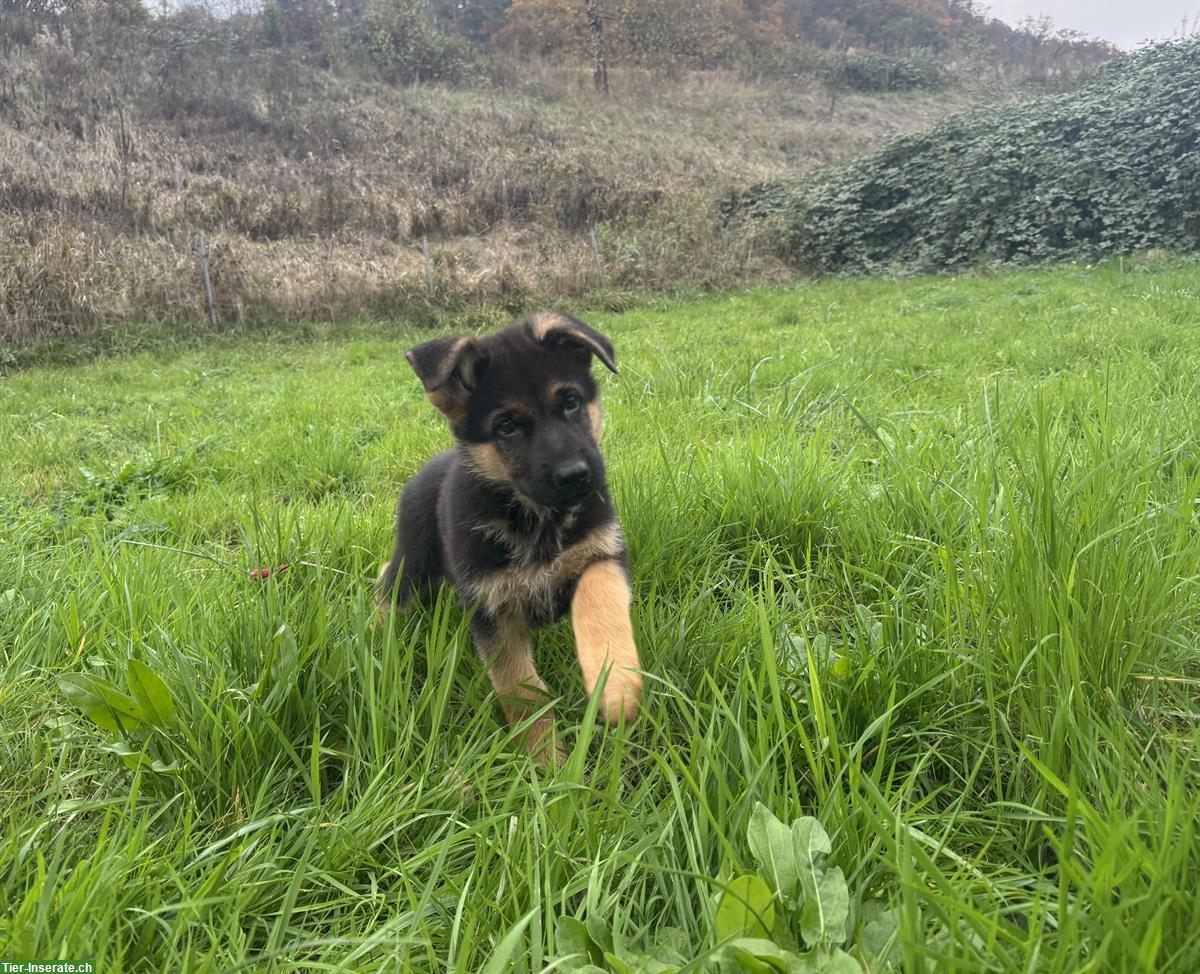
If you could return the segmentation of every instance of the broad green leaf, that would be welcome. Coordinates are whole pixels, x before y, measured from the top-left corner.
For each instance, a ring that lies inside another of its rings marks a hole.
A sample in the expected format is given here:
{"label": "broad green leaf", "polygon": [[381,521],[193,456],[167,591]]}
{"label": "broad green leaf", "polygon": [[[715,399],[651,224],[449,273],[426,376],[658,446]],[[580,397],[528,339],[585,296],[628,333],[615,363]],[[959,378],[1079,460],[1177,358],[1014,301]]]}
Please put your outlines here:
{"label": "broad green leaf", "polygon": [[592,943],[601,951],[614,951],[614,946],[612,934],[597,915],[589,914],[586,924],[586,929]]}
{"label": "broad green leaf", "polygon": [[775,913],[772,891],[758,875],[742,875],[733,879],[725,889],[717,907],[715,918],[716,934],[719,942],[743,936],[767,938],[774,923]]}
{"label": "broad green leaf", "polygon": [[[808,651],[819,667],[824,668],[830,665],[837,658],[833,643],[828,633],[818,633],[808,644]],[[807,652],[802,658],[802,668],[807,668],[808,662]]]}
{"label": "broad green leaf", "polygon": [[585,925],[575,917],[561,916],[556,920],[555,937],[557,956],[567,962],[560,968],[565,971],[576,971],[581,966],[601,959],[602,953],[593,943]]}
{"label": "broad green leaf", "polygon": [[636,974],[677,974],[683,965],[671,962],[665,962],[651,955],[643,958],[639,961],[639,965],[635,968]]}
{"label": "broad green leaf", "polygon": [[821,943],[838,945],[846,940],[846,923],[849,911],[849,892],[841,867],[824,868],[813,866],[801,875],[804,886],[804,900],[801,913],[801,932],[804,939],[810,945]]}
{"label": "broad green leaf", "polygon": [[785,899],[794,897],[799,879],[799,864],[792,831],[761,803],[756,803],[750,822],[747,835],[749,847],[760,867],[760,874],[773,889]]}
{"label": "broad green leaf", "polygon": [[150,756],[140,750],[134,749],[123,740],[99,745],[99,750],[113,754],[120,758],[124,765],[131,770],[135,770],[141,767],[149,767],[151,763]]}
{"label": "broad green leaf", "polygon": [[825,868],[820,860],[832,850],[830,839],[818,819],[805,817],[792,822],[792,836],[799,864],[799,878],[803,895],[801,907],[801,933],[806,943],[812,945],[820,943],[841,944],[846,938],[845,926],[849,910],[849,893],[840,867]]}
{"label": "broad green leaf", "polygon": [[863,966],[850,955],[840,949],[834,948],[829,950],[819,950],[814,952],[812,956],[813,965],[812,970],[817,974],[863,974]]}
{"label": "broad green leaf", "polygon": [[793,925],[792,920],[797,911],[788,911],[777,909],[776,922],[772,931],[771,940],[781,948],[793,952],[797,952],[803,950],[803,944],[798,938],[798,930],[794,933],[792,929]]}
{"label": "broad green leaf", "polygon": [[142,710],[134,700],[122,692],[108,680],[88,674],[75,673],[60,675],[57,680],[60,689],[70,702],[79,709],[101,729],[118,732],[126,732],[136,729],[143,720]]}
{"label": "broad green leaf", "polygon": [[676,974],[681,968],[681,964],[670,962],[665,962],[651,955],[638,954],[634,958],[626,954],[625,961],[630,964],[632,974]]}
{"label": "broad green leaf", "polygon": [[798,862],[799,883],[801,888],[801,934],[806,943],[811,946],[824,939],[825,921],[818,890],[823,871],[818,859],[830,852],[832,847],[827,834],[819,821],[815,818],[806,816],[794,821],[791,828],[793,844]]}
{"label": "broad green leaf", "polygon": [[604,960],[611,974],[634,974],[636,968],[619,956],[612,952],[604,951]]}
{"label": "broad green leaf", "polygon": [[119,757],[124,765],[131,770],[143,769],[166,775],[177,774],[179,769],[177,762],[165,763],[160,760],[153,759],[143,750],[136,749],[123,741],[117,741],[100,745],[100,750],[113,754]]}
{"label": "broad green leaf", "polygon": [[139,704],[148,722],[161,727],[169,723],[176,713],[176,709],[168,688],[159,676],[144,663],[139,660],[131,658],[128,663],[127,680],[132,697]]}
{"label": "broad green leaf", "polygon": [[603,955],[603,960],[607,967],[608,974],[675,974],[680,968],[679,964],[665,963],[652,957],[638,953],[626,952],[620,953],[605,951]]}
{"label": "broad green leaf", "polygon": [[879,646],[882,641],[882,625],[878,618],[868,606],[857,604],[855,608],[859,631],[873,648]]}
{"label": "broad green leaf", "polygon": [[829,838],[822,825],[816,818],[805,816],[793,822],[791,828],[795,851],[801,869],[812,864],[817,856],[829,854],[832,850]]}
{"label": "broad green leaf", "polygon": [[729,946],[726,950],[724,955],[728,962],[722,965],[722,969],[728,969],[731,962],[737,970],[746,974],[779,974],[779,969],[765,961],[759,959],[749,952],[734,946]]}
{"label": "broad green leaf", "polygon": [[665,927],[658,930],[655,936],[655,945],[650,955],[659,961],[682,964],[686,963],[691,953],[691,946],[687,934],[681,929],[674,927]]}
{"label": "broad green leaf", "polygon": [[739,938],[726,945],[726,951],[746,970],[769,972],[773,974],[789,974],[801,964],[802,958],[798,955],[781,947],[772,941],[756,938]]}
{"label": "broad green leaf", "polygon": [[878,908],[871,911],[872,915],[863,926],[857,939],[858,947],[873,961],[871,970],[885,970],[893,966],[889,958],[894,946],[898,923],[896,916],[891,910],[884,909],[877,901],[873,901]]}

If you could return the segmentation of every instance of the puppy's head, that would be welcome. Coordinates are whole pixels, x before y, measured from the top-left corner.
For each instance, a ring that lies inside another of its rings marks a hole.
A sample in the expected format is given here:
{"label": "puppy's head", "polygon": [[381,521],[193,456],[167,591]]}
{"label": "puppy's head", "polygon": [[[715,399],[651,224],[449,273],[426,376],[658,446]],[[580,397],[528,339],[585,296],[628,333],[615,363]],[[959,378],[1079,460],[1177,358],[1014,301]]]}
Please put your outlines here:
{"label": "puppy's head", "polygon": [[604,464],[598,446],[602,423],[598,392],[590,368],[593,355],[615,374],[615,354],[608,340],[583,322],[561,313],[543,313],[501,332],[485,337],[457,336],[436,339],[413,348],[406,356],[424,385],[428,398],[449,420],[455,436],[463,443],[477,472],[491,482],[503,485],[542,508],[561,509],[576,506],[604,484]]}

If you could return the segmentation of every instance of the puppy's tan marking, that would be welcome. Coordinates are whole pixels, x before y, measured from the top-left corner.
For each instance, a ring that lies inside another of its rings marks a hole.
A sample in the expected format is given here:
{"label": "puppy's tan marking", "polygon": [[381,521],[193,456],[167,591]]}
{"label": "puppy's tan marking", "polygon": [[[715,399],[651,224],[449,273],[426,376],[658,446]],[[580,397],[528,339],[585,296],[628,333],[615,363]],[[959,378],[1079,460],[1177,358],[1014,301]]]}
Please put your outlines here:
{"label": "puppy's tan marking", "polygon": [[[496,636],[481,647],[488,669],[489,676],[510,726],[519,724],[544,708],[548,699],[547,688],[535,668],[531,653],[531,639],[524,620],[515,616],[506,616],[498,621],[499,628]],[[556,735],[553,712],[546,709],[523,734],[523,747],[542,765],[561,763],[564,756]]]}
{"label": "puppy's tan marking", "polygon": [[604,424],[603,412],[598,400],[588,404],[587,411],[592,437],[594,441],[599,442],[602,435]]}
{"label": "puppy's tan marking", "polygon": [[530,319],[527,326],[532,337],[539,342],[545,342],[557,333],[561,337],[568,338],[596,355],[611,372],[617,373],[614,351],[607,340],[583,323],[557,312],[543,312]]}
{"label": "puppy's tan marking", "polygon": [[438,340],[408,351],[406,357],[420,378],[430,402],[456,424],[465,419],[470,392],[476,382],[476,362],[482,352],[478,341],[471,336],[460,336],[446,344]]}
{"label": "puppy's tan marking", "polygon": [[[598,443],[603,429],[603,414],[598,395],[595,400],[587,404],[586,408],[592,439]],[[558,410],[562,391],[566,389],[574,389],[570,382],[556,381],[549,385],[546,397],[546,411],[552,414]]]}
{"label": "puppy's tan marking", "polygon": [[552,331],[556,329],[571,329],[571,322],[559,312],[542,312],[535,315],[530,321],[530,325],[533,336],[537,341],[542,341]]}
{"label": "puppy's tan marking", "polygon": [[392,606],[392,601],[389,593],[380,592],[379,584],[382,580],[388,568],[388,562],[383,562],[377,575],[374,602],[374,624],[380,629],[384,624]]}
{"label": "puppy's tan marking", "polygon": [[612,521],[565,548],[552,561],[532,564],[517,564],[473,580],[471,586],[475,598],[492,614],[499,615],[552,605],[558,590],[569,581],[580,576],[591,562],[615,558],[623,546],[623,538],[618,522]]}
{"label": "puppy's tan marking", "polygon": [[[436,368],[420,376],[426,388],[436,388],[446,383],[455,369],[459,366],[461,357],[474,341],[470,336],[460,336],[450,344],[441,355],[441,359]],[[415,354],[415,349],[404,354],[406,358],[420,374]]]}
{"label": "puppy's tan marking", "polygon": [[467,415],[467,404],[465,400],[455,394],[449,389],[443,387],[427,393],[427,400],[447,417],[452,423],[457,424],[463,422]]}
{"label": "puppy's tan marking", "polygon": [[548,413],[554,413],[558,410],[560,401],[561,394],[564,389],[573,388],[571,383],[566,382],[559,380],[551,382],[547,388],[545,396],[545,408]]}
{"label": "puppy's tan marking", "polygon": [[487,480],[500,484],[509,484],[511,480],[507,466],[493,443],[472,443],[465,446],[466,452],[472,469]]}
{"label": "puppy's tan marking", "polygon": [[509,413],[515,416],[527,419],[534,419],[534,414],[527,404],[523,402],[515,400],[511,400],[503,403],[500,408],[500,411]]}
{"label": "puppy's tan marking", "polygon": [[607,560],[591,564],[580,578],[572,603],[572,619],[576,640],[578,657],[588,695],[593,694],[603,669],[610,668],[600,701],[600,711],[608,723],[632,723],[636,718],[642,687],[638,651],[634,640],[630,614],[631,592],[624,572],[618,562]]}

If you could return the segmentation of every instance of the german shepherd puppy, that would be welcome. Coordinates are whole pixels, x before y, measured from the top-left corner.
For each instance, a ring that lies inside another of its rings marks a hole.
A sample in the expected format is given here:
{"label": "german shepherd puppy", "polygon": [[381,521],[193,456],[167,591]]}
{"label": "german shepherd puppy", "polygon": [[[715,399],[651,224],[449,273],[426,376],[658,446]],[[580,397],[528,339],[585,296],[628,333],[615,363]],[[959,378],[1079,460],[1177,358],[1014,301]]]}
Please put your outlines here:
{"label": "german shepherd puppy", "polygon": [[[419,345],[406,354],[432,402],[448,419],[457,445],[429,460],[404,488],[398,506],[395,553],[378,580],[378,601],[385,609],[390,599],[402,607],[448,580],[471,610],[472,636],[510,723],[520,722],[545,706],[546,690],[531,656],[531,630],[553,623],[570,610],[583,678],[589,695],[608,671],[598,708],[609,723],[634,721],[643,685],[631,624],[626,545],[607,486],[599,442],[602,426],[599,395],[590,370],[593,355],[615,374],[615,350],[605,337],[581,321],[561,313],[542,313],[493,335],[444,337]],[[529,729],[524,746],[544,763],[560,757],[549,710]]]}

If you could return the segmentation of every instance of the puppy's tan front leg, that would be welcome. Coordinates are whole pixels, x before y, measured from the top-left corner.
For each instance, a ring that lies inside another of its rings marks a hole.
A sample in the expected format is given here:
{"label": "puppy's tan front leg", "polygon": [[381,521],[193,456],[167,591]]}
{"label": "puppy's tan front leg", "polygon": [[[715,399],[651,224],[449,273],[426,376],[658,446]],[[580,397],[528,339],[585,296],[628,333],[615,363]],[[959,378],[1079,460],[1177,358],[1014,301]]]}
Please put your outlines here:
{"label": "puppy's tan front leg", "polygon": [[[508,617],[494,620],[477,617],[473,622],[474,637],[509,725],[519,724],[545,707],[549,695],[545,684],[537,672],[532,658],[530,634],[524,620],[517,617]],[[523,747],[542,765],[562,763],[564,755],[556,736],[553,711],[547,709],[530,726],[523,735]]]}
{"label": "puppy's tan front leg", "polygon": [[588,566],[579,579],[572,603],[572,618],[580,664],[587,693],[593,694],[603,669],[610,669],[600,701],[600,711],[607,722],[614,724],[620,722],[631,723],[636,719],[642,688],[638,651],[634,640],[630,614],[631,593],[624,568],[615,560],[603,560]]}

